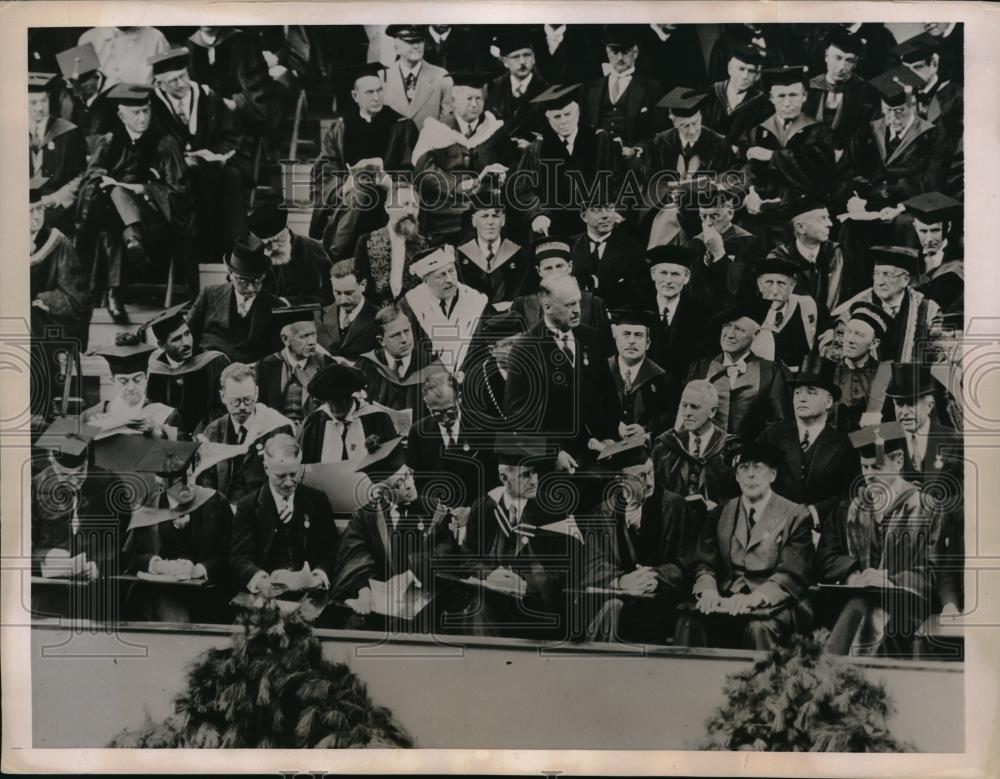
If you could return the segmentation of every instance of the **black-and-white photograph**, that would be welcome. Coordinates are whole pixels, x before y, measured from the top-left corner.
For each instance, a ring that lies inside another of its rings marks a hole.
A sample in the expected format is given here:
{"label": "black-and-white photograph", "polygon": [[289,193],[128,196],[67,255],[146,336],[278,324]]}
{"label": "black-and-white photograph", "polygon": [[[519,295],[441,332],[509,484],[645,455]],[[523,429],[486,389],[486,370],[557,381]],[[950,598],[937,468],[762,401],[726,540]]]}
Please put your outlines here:
{"label": "black-and-white photograph", "polygon": [[30,270],[30,427],[21,603],[30,613],[33,748],[368,748],[960,753],[966,748],[964,616],[978,597],[966,589],[966,471],[962,344],[965,326],[965,24],[961,22],[576,23],[571,23],[36,27],[27,30]]}

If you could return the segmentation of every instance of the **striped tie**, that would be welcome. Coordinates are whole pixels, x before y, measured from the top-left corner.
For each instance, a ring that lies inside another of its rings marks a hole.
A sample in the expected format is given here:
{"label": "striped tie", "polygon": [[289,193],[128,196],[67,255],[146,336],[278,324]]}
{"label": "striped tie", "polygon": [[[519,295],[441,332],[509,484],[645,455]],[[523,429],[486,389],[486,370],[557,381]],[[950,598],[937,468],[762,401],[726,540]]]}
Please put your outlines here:
{"label": "striped tie", "polygon": [[283,524],[288,524],[292,518],[293,512],[290,501],[286,499],[282,503],[281,507],[279,509],[279,518]]}

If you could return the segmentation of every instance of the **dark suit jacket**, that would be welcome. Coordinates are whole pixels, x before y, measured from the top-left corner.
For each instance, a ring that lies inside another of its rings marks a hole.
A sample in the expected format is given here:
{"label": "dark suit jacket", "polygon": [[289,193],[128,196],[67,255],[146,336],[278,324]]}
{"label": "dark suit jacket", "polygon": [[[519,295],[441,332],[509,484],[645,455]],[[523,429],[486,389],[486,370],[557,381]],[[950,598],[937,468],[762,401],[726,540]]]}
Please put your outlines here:
{"label": "dark suit jacket", "polygon": [[[228,503],[223,497],[216,493],[190,514],[189,526],[182,530],[176,530],[170,521],[135,529],[129,533],[122,552],[124,572],[132,574],[148,571],[151,559],[157,555],[167,560],[184,559],[205,566],[208,581],[216,585],[227,573],[232,520],[232,512]],[[167,508],[166,496],[161,493],[158,508]]]}
{"label": "dark suit jacket", "polygon": [[[624,133],[621,139],[624,145],[631,146],[648,139],[660,128],[655,125],[655,107],[662,94],[662,86],[654,78],[635,73],[624,93],[620,96],[619,101],[625,115],[625,124]],[[596,128],[601,129],[600,123],[602,99],[609,93],[609,75],[585,83],[580,96],[581,123],[592,125]]]}
{"label": "dark suit jacket", "polygon": [[731,146],[720,132],[703,125],[701,133],[691,149],[691,154],[686,162],[682,157],[682,144],[678,131],[672,127],[656,133],[649,142],[643,158],[643,170],[650,176],[660,171],[676,171],[680,179],[700,172],[717,175],[732,168],[735,160]]}
{"label": "dark suit jacket", "polygon": [[200,292],[189,314],[188,323],[196,342],[204,349],[214,349],[222,352],[234,362],[253,363],[262,357],[281,349],[282,345],[277,330],[272,324],[271,310],[284,304],[276,297],[262,289],[255,298],[248,316],[248,332],[241,337],[236,338],[232,328],[238,318],[233,287],[228,283],[208,287]]}
{"label": "dark suit jacket", "polygon": [[576,358],[572,367],[542,321],[525,333],[517,337],[512,348],[505,400],[505,413],[509,421],[518,420],[525,435],[542,437],[558,444],[575,456],[587,454],[587,440],[592,437],[600,440],[617,438],[618,398],[607,360],[608,356],[596,331],[582,324],[573,331],[576,344]]}
{"label": "dark suit jacket", "polygon": [[688,449],[688,435],[686,431],[668,430],[655,439],[653,454],[657,484],[663,489],[683,496],[698,494],[716,503],[720,503],[739,494],[739,489],[730,460],[740,445],[739,439],[716,427],[710,439],[702,442],[700,455],[696,458]]}
{"label": "dark suit jacket", "polygon": [[292,233],[291,258],[287,264],[271,266],[263,288],[278,297],[286,298],[291,305],[314,303],[324,305],[332,302],[333,298],[330,276],[331,262],[321,242],[308,237]]}
{"label": "dark suit jacket", "polygon": [[725,252],[725,257],[706,264],[705,257],[709,256],[701,231],[686,244],[696,252],[699,259],[692,267],[688,289],[706,311],[715,313],[742,300],[756,296],[757,292],[753,268],[757,246],[756,236],[735,224],[731,224],[721,235]]}
{"label": "dark suit jacket", "polygon": [[395,410],[409,409],[413,410],[413,419],[417,419],[425,413],[425,406],[422,397],[422,380],[432,373],[447,371],[443,365],[424,350],[415,349],[404,374],[401,378],[389,369],[384,350],[379,347],[363,354],[357,359],[356,367],[364,373],[368,381],[366,392],[368,400]]}
{"label": "dark suit jacket", "polygon": [[[530,141],[532,132],[540,132],[545,123],[544,112],[530,102],[548,88],[549,82],[541,76],[537,68],[525,92],[520,98],[514,98],[511,85],[511,77],[506,71],[493,79],[486,85],[486,96],[485,107],[498,119],[504,122],[504,133],[507,138],[518,137]],[[505,150],[505,159],[509,158],[516,162],[519,155],[516,145],[511,140]]]}
{"label": "dark suit jacket", "polygon": [[842,87],[842,98],[839,107],[833,111],[826,109],[826,95],[831,91],[824,72],[810,80],[807,98],[803,111],[808,115],[828,125],[832,130],[836,148],[844,149],[853,135],[868,124],[880,111],[880,97],[877,91],[866,81],[855,75]]}
{"label": "dark suit jacket", "polygon": [[[284,414],[288,415],[284,404],[282,378],[285,362],[280,352],[268,355],[260,360],[256,365],[256,375],[259,392],[258,401]],[[306,378],[310,379],[324,367],[332,362],[329,357],[318,352],[307,360],[305,368]],[[303,407],[301,411],[303,417],[309,414],[316,404],[315,399],[308,396],[303,386]]]}
{"label": "dark suit jacket", "polygon": [[741,157],[745,159],[747,150],[751,147],[757,146],[773,151],[770,161],[748,160],[745,166],[748,184],[753,184],[761,198],[785,197],[790,192],[827,192],[836,172],[832,132],[826,125],[804,115],[798,129],[782,141],[776,128],[779,120],[772,115],[749,130],[739,143]]}
{"label": "dark suit jacket", "polygon": [[446,447],[436,419],[428,413],[415,421],[410,429],[407,441],[407,462],[414,471],[418,492],[425,497],[429,493],[441,494],[441,487],[446,486],[444,502],[451,507],[469,506],[488,489],[497,485],[498,479],[495,457],[492,452],[494,431],[480,424],[478,420],[463,412],[461,417],[457,443],[450,447]]}
{"label": "dark suit jacket", "polygon": [[819,327],[823,328],[825,316],[850,296],[864,288],[865,284],[860,278],[861,274],[856,269],[850,273],[840,244],[832,241],[826,241],[821,244],[815,263],[806,260],[799,251],[795,241],[778,245],[768,253],[768,257],[793,262],[800,267],[796,275],[794,292],[811,297],[817,302],[821,312]]}
{"label": "dark suit jacket", "polygon": [[[610,327],[610,320],[607,308],[602,298],[583,290],[581,300],[581,323],[597,331],[601,336],[601,340],[609,351],[613,350],[613,339]],[[531,329],[544,319],[538,292],[530,294],[524,294],[514,299],[509,314],[519,316],[524,324],[525,331]]]}
{"label": "dark suit jacket", "polygon": [[[651,342],[648,357],[667,372],[676,386],[680,386],[688,372],[690,364],[704,352],[701,346],[704,328],[704,313],[688,292],[683,291],[670,326],[661,320],[651,334]],[[647,309],[656,313],[655,296],[652,303],[645,305]]]}
{"label": "dark suit jacket", "polygon": [[710,358],[701,358],[691,365],[686,381],[697,379],[707,379],[715,385],[719,393],[719,407],[716,423],[745,441],[756,439],[767,424],[785,419],[787,402],[784,379],[780,368],[770,361],[762,359],[751,353],[747,355],[747,371],[738,377],[734,386],[730,388],[728,376],[723,367],[723,358],[721,354]]}
{"label": "dark suit jacket", "polygon": [[[243,456],[238,456],[218,463],[211,469],[204,471],[198,479],[199,483],[214,488],[231,503],[236,503],[246,495],[258,489],[266,480],[262,459],[261,448],[267,439],[279,433],[293,434],[292,426],[286,425],[274,430],[258,439]],[[226,414],[208,425],[202,433],[209,442],[230,444],[237,444],[237,437],[230,416]],[[244,489],[231,495],[230,487],[234,472],[238,469],[244,481]]]}
{"label": "dark suit jacket", "polygon": [[655,437],[673,423],[674,406],[673,401],[679,393],[678,388],[663,369],[647,357],[640,366],[631,389],[626,392],[617,357],[609,357],[609,364],[622,411],[620,421],[625,423],[642,425],[648,433]]}
{"label": "dark suit jacket", "polygon": [[759,440],[778,448],[784,452],[784,461],[778,471],[776,480],[772,486],[777,493],[797,503],[807,506],[814,506],[821,521],[849,492],[856,478],[860,477],[860,466],[857,455],[846,434],[827,425],[810,445],[808,468],[803,468],[803,458],[796,421],[791,419],[771,425],[765,429]]}
{"label": "dark suit jacket", "polygon": [[572,273],[580,282],[581,289],[599,294],[607,306],[613,310],[623,307],[642,298],[643,292],[652,286],[644,260],[642,247],[621,229],[614,229],[606,239],[603,256],[597,263],[591,252],[589,234],[585,232],[578,236],[571,246]]}
{"label": "dark suit jacket", "polygon": [[[738,511],[742,498],[734,498],[711,514],[694,555],[695,593],[703,588],[698,578],[708,574],[715,579],[720,593],[727,594],[742,586],[745,582],[753,592],[764,590],[771,605],[796,601],[803,597],[813,580],[814,551],[811,535],[811,518],[805,508],[773,493],[763,516],[757,518],[747,544],[735,532]],[[733,551],[744,556],[743,570],[734,566]]]}
{"label": "dark suit jacket", "polygon": [[[243,588],[263,566],[270,550],[279,520],[276,504],[269,485],[265,483],[261,488],[243,498],[237,505],[233,526],[233,535],[230,562],[235,582]],[[294,495],[294,512],[290,523],[303,538],[304,553],[311,570],[323,570],[332,586],[336,579],[336,566],[339,538],[327,496],[322,492],[300,484]]]}
{"label": "dark suit jacket", "polygon": [[334,303],[315,313],[314,319],[317,330],[317,342],[333,355],[353,359],[377,347],[376,332],[374,320],[377,309],[368,299],[362,301],[362,308],[341,337],[339,326],[339,306]]}
{"label": "dark suit jacket", "polygon": [[453,25],[446,39],[440,43],[436,42],[428,30],[425,40],[424,60],[438,66],[451,73],[462,72],[482,72],[495,71],[498,64],[489,54],[488,26],[483,25]]}
{"label": "dark suit jacket", "polygon": [[663,85],[664,92],[678,86],[696,88],[703,87],[707,82],[707,73],[697,30],[698,26],[694,24],[677,25],[664,42],[648,25],[643,25],[637,30],[639,41],[639,55],[636,69],[655,78]]}
{"label": "dark suit jacket", "polygon": [[[44,176],[48,178],[41,190],[42,194],[49,195],[57,192],[82,174],[87,169],[87,145],[84,135],[78,127],[66,120],[54,117],[48,117],[46,131],[37,149],[29,148],[29,176]],[[41,151],[41,165],[36,168],[34,151]],[[67,207],[72,207],[72,196],[70,201]]]}
{"label": "dark suit jacket", "polygon": [[165,132],[174,136],[186,150],[194,150],[207,149],[220,155],[239,148],[241,137],[234,124],[234,117],[219,95],[203,84],[192,83],[192,89],[197,91],[196,122],[196,131],[192,135],[188,124],[181,122],[168,99],[158,90],[154,91],[151,101],[153,117]]}
{"label": "dark suit jacket", "polygon": [[595,44],[592,25],[574,24],[567,24],[561,44],[553,52],[549,52],[543,23],[533,26],[531,33],[536,63],[536,76],[540,75],[549,84],[565,84],[582,82],[601,76],[601,63],[605,60],[603,48],[598,48]]}

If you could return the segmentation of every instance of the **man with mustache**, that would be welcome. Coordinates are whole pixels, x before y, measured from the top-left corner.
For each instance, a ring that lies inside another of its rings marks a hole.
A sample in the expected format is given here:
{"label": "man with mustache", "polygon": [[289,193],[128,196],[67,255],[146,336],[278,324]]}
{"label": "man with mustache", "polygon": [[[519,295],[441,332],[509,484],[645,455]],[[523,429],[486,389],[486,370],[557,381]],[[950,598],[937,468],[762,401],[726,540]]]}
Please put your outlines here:
{"label": "man with mustache", "polygon": [[612,328],[617,349],[617,357],[610,357],[609,361],[622,412],[617,431],[621,437],[648,436],[655,438],[672,423],[672,402],[679,391],[662,367],[648,357],[651,333],[658,319],[651,314],[636,308],[614,312]]}
{"label": "man with mustache", "polygon": [[805,356],[813,351],[817,330],[821,325],[818,308],[815,300],[809,296],[792,292],[798,267],[790,262],[770,258],[757,263],[754,272],[759,293],[762,299],[771,303],[762,328],[770,332],[774,343],[774,353],[768,357],[784,367],[787,372],[794,373]]}
{"label": "man with mustache", "polygon": [[305,305],[274,309],[272,318],[273,326],[279,330],[283,348],[278,352],[265,356],[256,364],[256,375],[261,402],[296,422],[301,422],[315,407],[315,400],[308,395],[307,387],[316,374],[333,360],[329,355],[318,350],[317,333],[314,317],[318,310],[317,306]]}
{"label": "man with mustache", "polygon": [[458,281],[455,251],[449,244],[415,256],[411,271],[422,279],[422,283],[405,294],[399,308],[410,317],[414,331],[425,345],[428,353],[433,354],[451,373],[461,370],[469,350],[471,340],[484,313],[493,313],[487,296]]}
{"label": "man with mustache", "polygon": [[215,490],[195,485],[192,476],[194,460],[200,444],[191,442],[158,442],[136,467],[136,471],[154,473],[158,490],[145,502],[145,508],[134,511],[122,553],[122,570],[127,574],[146,573],[211,584],[215,589],[168,587],[139,583],[132,586],[126,597],[126,609],[145,620],[181,623],[212,621],[219,619],[219,610],[228,597],[222,593],[229,589],[227,564],[232,518],[230,506]]}
{"label": "man with mustache", "polygon": [[389,221],[385,226],[359,237],[354,254],[354,265],[357,278],[366,282],[366,296],[377,306],[397,302],[405,293],[418,285],[421,280],[411,272],[410,266],[415,256],[428,248],[428,242],[420,233],[418,225],[419,202],[412,186],[407,181],[395,181],[388,185],[383,205]]}
{"label": "man with mustache", "polygon": [[519,158],[521,151],[529,144],[533,133],[540,131],[544,122],[543,112],[531,101],[547,89],[550,82],[543,78],[536,66],[536,53],[539,44],[526,29],[516,25],[506,26],[494,41],[506,72],[494,78],[486,85],[485,100],[486,109],[503,122],[505,135],[509,140],[504,161],[509,164]]}
{"label": "man with mustache", "polygon": [[261,242],[269,264],[269,269],[264,286],[265,290],[291,304],[326,304],[332,302],[333,296],[330,286],[330,274],[331,262],[321,243],[311,238],[292,232],[287,225],[288,212],[273,199],[255,208],[249,217],[248,224],[251,234]]}
{"label": "man with mustache", "polygon": [[140,334],[148,329],[152,332],[158,347],[149,357],[149,376],[146,392],[148,399],[176,408],[180,418],[180,430],[185,437],[200,431],[226,411],[216,392],[221,373],[231,361],[223,352],[196,346],[184,313],[190,304],[182,303],[168,309],[146,323],[140,330]]}
{"label": "man with mustache", "polygon": [[377,309],[366,296],[367,281],[359,278],[355,270],[353,259],[336,261],[331,270],[331,282],[333,294],[333,303],[316,312],[315,323],[318,344],[333,356],[352,360],[376,347],[376,338],[374,320]]}
{"label": "man with mustache", "polygon": [[964,309],[964,266],[961,227],[963,223],[963,208],[962,203],[939,192],[932,192],[919,195],[904,202],[907,211],[913,218],[912,228],[920,245],[919,277],[916,282],[918,290],[939,304],[943,315],[961,314]]}
{"label": "man with mustache", "polygon": [[618,226],[622,220],[612,198],[596,195],[581,209],[581,219],[586,228],[572,245],[571,258],[574,276],[579,280],[582,289],[599,294],[609,308],[616,309],[635,304],[648,290],[641,245],[631,238],[624,226]]}
{"label": "man with mustache", "polygon": [[426,26],[410,24],[388,25],[385,31],[386,35],[394,40],[397,60],[385,69],[385,102],[399,114],[411,120],[418,129],[422,129],[426,119],[430,117],[446,122],[454,112],[451,96],[452,79],[447,71],[424,60],[427,32]]}

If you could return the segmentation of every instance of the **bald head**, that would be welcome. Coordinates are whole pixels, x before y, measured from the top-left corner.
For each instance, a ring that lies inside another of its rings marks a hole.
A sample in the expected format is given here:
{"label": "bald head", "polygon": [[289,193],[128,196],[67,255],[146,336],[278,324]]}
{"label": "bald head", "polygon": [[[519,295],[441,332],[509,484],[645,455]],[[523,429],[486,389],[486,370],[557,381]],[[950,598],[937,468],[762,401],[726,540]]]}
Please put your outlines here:
{"label": "bald head", "polygon": [[575,277],[568,275],[551,278],[544,278],[540,285],[540,298],[546,321],[549,325],[563,331],[569,330],[576,327],[581,322],[581,293],[578,282]]}

